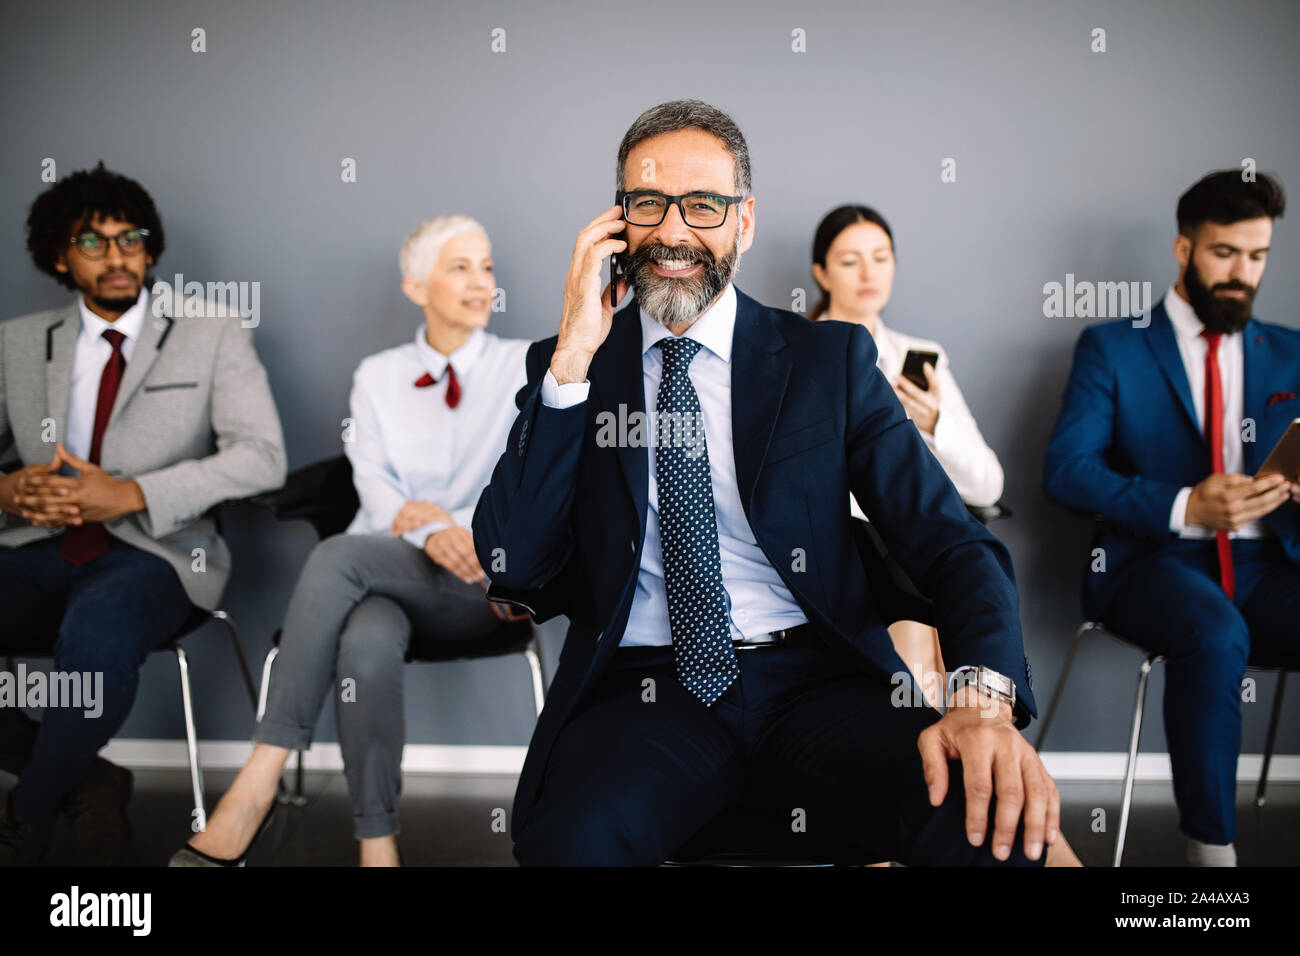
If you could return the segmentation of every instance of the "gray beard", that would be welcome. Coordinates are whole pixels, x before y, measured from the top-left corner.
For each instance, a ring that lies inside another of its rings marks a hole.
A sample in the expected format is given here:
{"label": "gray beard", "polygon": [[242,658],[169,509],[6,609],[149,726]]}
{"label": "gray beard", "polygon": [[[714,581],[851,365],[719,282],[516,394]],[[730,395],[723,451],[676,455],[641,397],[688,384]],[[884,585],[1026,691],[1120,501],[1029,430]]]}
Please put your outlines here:
{"label": "gray beard", "polygon": [[703,263],[704,267],[699,276],[679,279],[660,276],[654,272],[648,261],[634,271],[632,283],[637,301],[649,316],[666,328],[691,323],[703,313],[732,280],[738,270],[740,258],[740,231],[737,230],[736,243],[731,254],[722,259]]}

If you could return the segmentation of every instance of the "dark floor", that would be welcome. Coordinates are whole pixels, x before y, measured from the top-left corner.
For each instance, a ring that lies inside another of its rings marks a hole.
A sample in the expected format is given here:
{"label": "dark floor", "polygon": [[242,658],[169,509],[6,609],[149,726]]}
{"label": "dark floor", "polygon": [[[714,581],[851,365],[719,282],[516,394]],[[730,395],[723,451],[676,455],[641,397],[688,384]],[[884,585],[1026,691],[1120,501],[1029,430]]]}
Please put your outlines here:
{"label": "dark floor", "polygon": [[[493,819],[505,821],[513,796],[515,777],[508,775],[410,775],[406,776],[399,844],[407,866],[513,866],[510,838]],[[249,865],[353,866],[357,861],[357,845],[352,838],[350,803],[341,773],[307,773],[305,779],[306,806],[282,808],[250,857]],[[186,770],[137,770],[131,813],[135,834],[126,865],[161,866],[186,838],[192,800]],[[1294,866],[1300,863],[1300,783],[1271,784],[1266,807],[1254,807],[1254,785],[1240,785],[1238,792],[1238,859],[1245,866]],[[1120,783],[1061,783],[1063,832],[1085,866],[1107,866],[1110,862],[1118,820]],[[1137,784],[1125,855],[1126,866],[1183,865],[1185,852],[1168,782]],[[233,771],[211,771],[205,776],[209,812],[234,776]],[[71,864],[68,835],[62,823],[46,861],[47,865]],[[1092,832],[1097,807],[1105,811],[1106,832]]]}

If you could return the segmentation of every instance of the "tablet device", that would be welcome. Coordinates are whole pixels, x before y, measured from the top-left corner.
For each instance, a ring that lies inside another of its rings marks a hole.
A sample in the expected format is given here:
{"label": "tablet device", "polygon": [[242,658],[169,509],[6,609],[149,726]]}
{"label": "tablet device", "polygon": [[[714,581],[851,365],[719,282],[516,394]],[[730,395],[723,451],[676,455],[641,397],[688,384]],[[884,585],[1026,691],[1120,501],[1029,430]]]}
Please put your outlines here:
{"label": "tablet device", "polygon": [[1296,481],[1300,470],[1300,417],[1292,421],[1257,472],[1256,478],[1267,474],[1281,474],[1291,481]]}

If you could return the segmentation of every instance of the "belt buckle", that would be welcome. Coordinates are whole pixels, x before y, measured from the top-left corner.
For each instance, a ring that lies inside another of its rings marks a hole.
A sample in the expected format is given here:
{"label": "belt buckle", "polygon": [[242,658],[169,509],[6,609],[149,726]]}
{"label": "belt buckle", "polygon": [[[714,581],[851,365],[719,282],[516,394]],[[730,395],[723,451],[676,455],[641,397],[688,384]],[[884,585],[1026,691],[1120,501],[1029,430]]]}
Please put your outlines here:
{"label": "belt buckle", "polygon": [[785,631],[779,632],[769,632],[761,637],[749,638],[734,643],[734,649],[738,651],[743,650],[749,650],[766,647],[779,646],[785,642]]}

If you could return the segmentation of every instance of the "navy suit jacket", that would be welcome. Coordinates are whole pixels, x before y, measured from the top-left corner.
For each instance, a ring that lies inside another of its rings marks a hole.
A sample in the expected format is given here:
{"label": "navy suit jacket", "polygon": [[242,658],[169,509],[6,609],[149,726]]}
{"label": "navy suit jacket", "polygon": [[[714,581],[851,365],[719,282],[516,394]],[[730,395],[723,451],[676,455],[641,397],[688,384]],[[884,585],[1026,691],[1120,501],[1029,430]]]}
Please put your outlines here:
{"label": "navy suit jacket", "polygon": [[[1051,501],[1103,519],[1093,546],[1104,549],[1105,572],[1086,570],[1083,591],[1084,615],[1093,620],[1103,618],[1126,566],[1178,540],[1168,527],[1173,502],[1181,487],[1194,486],[1212,472],[1209,447],[1196,417],[1192,394],[1172,323],[1162,301],[1152,310],[1149,327],[1134,327],[1132,318],[1103,323],[1084,329],[1075,348],[1073,365],[1045,460],[1042,488]],[[1243,441],[1243,472],[1253,475],[1300,408],[1300,332],[1252,318],[1243,329],[1244,377],[1243,418],[1255,422],[1254,441]],[[1300,565],[1300,507],[1289,501],[1263,519],[1265,526],[1276,534],[1290,560]]]}
{"label": "navy suit jacket", "polygon": [[[852,491],[896,560],[935,606],[934,618],[947,665],[982,664],[1011,677],[1017,686],[1019,727],[1036,715],[1022,643],[1012,563],[1008,551],[970,513],[876,366],[877,348],[864,326],[820,322],[761,305],[739,291],[731,364],[735,464],[741,498],[753,535],[829,651],[878,679],[889,693],[891,676],[905,671],[871,595],[855,542],[848,495]],[[590,364],[588,401],[565,410],[545,406],[539,393],[557,338],[534,343],[527,356],[528,383],[516,398],[521,409],[488,487],[481,496],[472,523],[476,551],[497,592],[529,607],[539,621],[561,612],[571,621],[561,658],[530,745],[515,799],[511,833],[517,834],[534,799],[554,737],[611,660],[624,632],[638,574],[648,503],[648,456],[645,447],[601,447],[595,439],[600,412],[645,412],[639,306],[635,299],[613,317],[611,331]]]}

